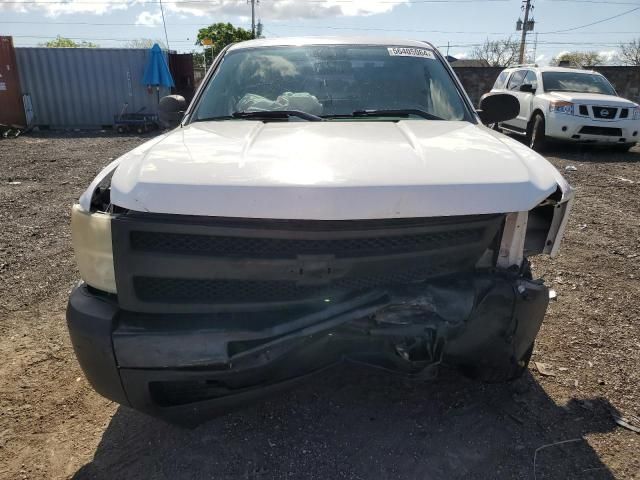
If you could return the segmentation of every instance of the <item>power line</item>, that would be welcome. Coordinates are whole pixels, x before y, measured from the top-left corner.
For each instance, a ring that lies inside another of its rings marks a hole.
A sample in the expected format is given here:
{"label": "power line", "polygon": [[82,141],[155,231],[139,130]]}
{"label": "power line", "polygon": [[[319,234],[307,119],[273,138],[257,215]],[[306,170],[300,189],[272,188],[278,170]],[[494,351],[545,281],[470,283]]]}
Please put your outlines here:
{"label": "power line", "polygon": [[[398,32],[419,33],[432,33],[456,35],[512,35],[514,32],[494,32],[472,31],[427,30],[425,29],[408,29],[403,27],[393,28],[372,28],[349,26],[342,27],[325,25],[310,25],[306,24],[302,25],[276,24],[271,23],[269,29],[265,29],[265,32],[274,37],[280,37],[271,29],[285,28],[289,28],[329,30]],[[90,26],[134,26],[146,28],[158,28],[162,25],[146,25],[134,22],[67,22],[31,21],[4,21],[0,20],[0,24],[33,25],[67,25]],[[638,35],[639,31],[599,31],[597,32],[579,32],[579,35]],[[211,25],[210,22],[206,23],[171,23],[172,27],[191,26],[203,27]],[[548,32],[538,32],[539,35],[551,34],[564,35],[576,35],[569,32],[560,33]],[[250,28],[250,25],[241,25],[246,28]]]}
{"label": "power line", "polygon": [[[123,41],[125,42],[134,40],[138,40],[140,38],[105,38],[83,37],[64,37],[72,40],[91,41]],[[28,35],[12,35],[13,38],[20,38],[47,39],[52,39],[52,36]],[[173,43],[192,43],[195,47],[195,42],[190,40],[172,40]]]}
{"label": "power line", "polygon": [[[339,26],[299,24],[296,25],[286,24],[271,23],[270,28],[326,29],[333,30],[373,31],[392,32],[427,33],[455,34],[502,35],[512,35],[512,32],[459,31],[441,30],[413,29],[408,29],[404,27],[392,28],[376,28],[349,26]],[[60,22],[52,21],[8,21],[0,20],[0,24],[5,24],[10,25],[14,24],[19,25],[25,24],[32,25],[73,25],[96,26],[135,26],[147,28],[157,28],[162,25],[149,25],[133,22],[72,22],[64,21]],[[580,35],[606,35],[613,34],[617,35],[626,34],[638,35],[639,31],[592,31],[590,32],[579,32]],[[171,23],[171,26],[209,26],[211,22],[195,23],[182,22],[178,23]],[[575,35],[568,32],[539,32],[539,35],[551,34],[566,35]],[[276,37],[273,31],[264,29],[268,33]],[[250,25],[241,25],[244,27],[250,28]],[[555,1],[566,1],[564,0],[552,0]]]}
{"label": "power line", "polygon": [[632,13],[636,11],[640,10],[640,6],[616,15],[587,24],[571,28],[548,32],[542,32],[545,34],[552,34],[556,33],[571,32],[583,28],[603,23]]}
{"label": "power line", "polygon": [[[160,0],[125,1],[107,0],[92,1],[88,0],[75,0],[71,2],[63,0],[3,0],[2,4],[14,4],[57,5],[87,4],[94,5],[111,5],[130,6],[154,4],[158,4]],[[484,3],[507,3],[511,0],[369,0],[369,3],[402,5],[407,4],[439,4],[462,3],[473,3],[477,4]],[[221,0],[162,0],[166,4],[214,4],[217,6],[222,6]],[[358,2],[358,0],[333,0],[333,3],[342,3],[346,4]],[[295,0],[306,3],[326,3],[326,0]]]}
{"label": "power line", "polygon": [[[37,21],[0,21],[0,24],[22,24],[45,25],[73,25],[96,26],[135,26],[149,28],[159,28],[161,24],[148,25],[137,22],[65,22]],[[171,23],[172,26],[207,26],[211,25],[211,22],[207,23]],[[244,28],[249,26],[242,24]]]}
{"label": "power line", "polygon": [[[560,46],[567,45],[606,46],[617,46],[619,43],[596,43],[574,42],[565,42],[539,41],[539,45],[556,45]],[[96,41],[121,41],[125,42],[127,41],[136,40],[136,38],[105,38],[83,37],[65,37],[73,40]],[[465,42],[461,42],[456,44],[451,44],[450,47],[454,48],[480,46],[484,43],[472,42],[469,43]],[[52,39],[52,36],[31,35],[15,35],[14,38]],[[173,39],[171,43],[183,43],[194,44],[194,42],[187,40],[177,40]],[[447,45],[439,45],[438,48],[445,48]]]}
{"label": "power line", "polygon": [[613,5],[640,5],[640,2],[609,1],[599,0],[546,0],[552,3],[577,3],[590,4]]}
{"label": "power line", "polygon": [[162,0],[159,0],[159,3],[161,12],[163,27],[164,28],[165,40],[167,45],[167,49],[171,49],[170,48],[168,37],[166,24],[162,2]]}

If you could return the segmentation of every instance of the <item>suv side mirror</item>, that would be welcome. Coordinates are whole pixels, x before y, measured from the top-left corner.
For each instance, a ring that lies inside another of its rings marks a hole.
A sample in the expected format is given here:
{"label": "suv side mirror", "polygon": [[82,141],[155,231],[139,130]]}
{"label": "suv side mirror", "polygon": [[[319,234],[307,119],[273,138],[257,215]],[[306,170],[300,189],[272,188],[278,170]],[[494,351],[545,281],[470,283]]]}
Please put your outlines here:
{"label": "suv side mirror", "polygon": [[516,97],[512,95],[504,93],[487,93],[481,97],[479,104],[479,108],[477,112],[483,124],[489,124],[501,122],[512,119],[518,116],[520,111],[520,103]]}
{"label": "suv side mirror", "polygon": [[169,95],[160,99],[159,106],[159,118],[162,124],[171,128],[176,127],[180,122],[187,108],[187,104],[185,98],[179,95]]}
{"label": "suv side mirror", "polygon": [[535,89],[534,89],[532,84],[522,84],[519,89],[521,91],[519,92],[530,93],[535,93]]}

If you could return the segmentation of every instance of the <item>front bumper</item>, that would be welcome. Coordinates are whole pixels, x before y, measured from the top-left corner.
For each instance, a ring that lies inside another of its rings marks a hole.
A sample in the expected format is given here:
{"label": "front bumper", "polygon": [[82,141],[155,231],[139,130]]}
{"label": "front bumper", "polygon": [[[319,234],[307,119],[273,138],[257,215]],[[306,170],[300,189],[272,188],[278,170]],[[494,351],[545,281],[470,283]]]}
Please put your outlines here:
{"label": "front bumper", "polygon": [[425,375],[438,365],[458,367],[472,376],[489,381],[502,381],[515,377],[523,369],[543,319],[548,302],[548,290],[543,284],[509,273],[464,273],[399,289],[375,290],[317,310],[302,307],[270,313],[261,312],[198,314],[142,314],[120,310],[116,297],[94,292],[82,283],[73,292],[68,303],[67,318],[71,339],[79,362],[87,378],[97,392],[111,400],[149,414],[184,423],[194,423],[280,389],[310,374],[348,358],[394,370],[409,375]]}
{"label": "front bumper", "polygon": [[585,116],[549,113],[546,123],[546,136],[561,140],[577,142],[611,144],[631,144],[640,141],[640,121],[636,121],[628,119],[607,121],[603,120],[595,120]]}

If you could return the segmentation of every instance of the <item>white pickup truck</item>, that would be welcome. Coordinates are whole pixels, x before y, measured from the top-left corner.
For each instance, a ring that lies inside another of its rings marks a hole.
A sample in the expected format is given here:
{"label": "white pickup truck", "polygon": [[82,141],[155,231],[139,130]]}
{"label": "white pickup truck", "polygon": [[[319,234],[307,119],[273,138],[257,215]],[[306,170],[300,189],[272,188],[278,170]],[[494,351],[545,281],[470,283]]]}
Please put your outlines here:
{"label": "white pickup truck", "polygon": [[71,294],[67,312],[68,327],[79,362],[96,391],[117,402],[169,420],[195,422],[349,358],[409,375],[432,375],[438,367],[455,367],[482,381],[506,381],[525,371],[548,304],[549,291],[542,281],[532,279],[527,256],[557,253],[572,202],[573,191],[553,165],[525,146],[482,125],[515,118],[519,108],[511,95],[486,95],[476,111],[447,62],[430,43],[379,39],[277,39],[248,41],[228,47],[218,57],[189,107],[176,95],[161,99],[162,116],[176,127],[118,158],[99,174],[72,209],[72,231],[76,260],[83,280]]}

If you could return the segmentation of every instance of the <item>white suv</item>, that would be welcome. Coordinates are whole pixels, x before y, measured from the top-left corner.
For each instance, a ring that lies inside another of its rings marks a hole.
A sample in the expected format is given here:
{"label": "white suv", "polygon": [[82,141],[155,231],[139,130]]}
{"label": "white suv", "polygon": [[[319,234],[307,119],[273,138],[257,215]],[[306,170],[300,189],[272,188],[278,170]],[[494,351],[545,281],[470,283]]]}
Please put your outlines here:
{"label": "white suv", "polygon": [[636,103],[618,96],[614,88],[604,76],[594,71],[554,67],[518,66],[506,69],[500,74],[493,87],[492,92],[508,93],[517,97],[520,103],[520,114],[513,119],[495,126],[507,132],[526,136],[530,147],[538,151],[544,149],[548,139],[615,145],[616,150],[628,151],[640,138],[640,107]]}

